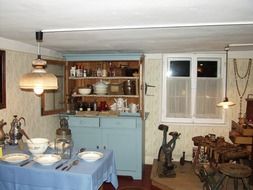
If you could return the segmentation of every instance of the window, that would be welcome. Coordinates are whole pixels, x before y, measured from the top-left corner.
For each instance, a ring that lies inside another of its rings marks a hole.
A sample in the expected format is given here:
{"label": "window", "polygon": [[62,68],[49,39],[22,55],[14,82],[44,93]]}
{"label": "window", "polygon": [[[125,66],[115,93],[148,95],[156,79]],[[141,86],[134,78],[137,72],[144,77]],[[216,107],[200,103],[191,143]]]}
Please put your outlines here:
{"label": "window", "polygon": [[224,82],[221,74],[222,72],[222,64],[224,59],[224,55],[202,54],[180,54],[176,55],[165,55],[164,58],[163,72],[162,113],[162,122],[175,122],[198,123],[220,123],[224,122],[222,109],[215,106],[223,97],[223,91],[224,93],[223,84]]}

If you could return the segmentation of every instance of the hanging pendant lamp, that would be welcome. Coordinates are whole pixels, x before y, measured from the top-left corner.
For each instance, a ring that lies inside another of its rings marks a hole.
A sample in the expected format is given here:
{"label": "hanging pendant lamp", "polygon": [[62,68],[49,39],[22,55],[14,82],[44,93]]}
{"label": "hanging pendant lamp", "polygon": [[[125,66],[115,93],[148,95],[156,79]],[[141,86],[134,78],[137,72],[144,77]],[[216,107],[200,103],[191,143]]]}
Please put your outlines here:
{"label": "hanging pendant lamp", "polygon": [[45,72],[47,71],[43,68],[45,68],[47,64],[46,61],[41,59],[40,48],[40,42],[42,42],[43,38],[43,32],[39,31],[40,32],[36,32],[36,40],[38,43],[38,54],[37,59],[33,60],[32,65],[34,68],[31,73],[26,73],[28,74],[23,75],[19,82],[19,85],[21,89],[28,90],[33,90],[35,94],[40,95],[45,91],[43,90],[54,90],[58,89],[57,77],[53,74]]}
{"label": "hanging pendant lamp", "polygon": [[234,106],[236,104],[234,103],[229,101],[227,95],[227,81],[228,65],[228,55],[229,47],[227,47],[229,46],[225,47],[226,55],[226,74],[225,78],[226,76],[225,81],[225,97],[223,101],[217,104],[218,107],[223,107],[223,109],[226,109],[230,107],[230,106]]}

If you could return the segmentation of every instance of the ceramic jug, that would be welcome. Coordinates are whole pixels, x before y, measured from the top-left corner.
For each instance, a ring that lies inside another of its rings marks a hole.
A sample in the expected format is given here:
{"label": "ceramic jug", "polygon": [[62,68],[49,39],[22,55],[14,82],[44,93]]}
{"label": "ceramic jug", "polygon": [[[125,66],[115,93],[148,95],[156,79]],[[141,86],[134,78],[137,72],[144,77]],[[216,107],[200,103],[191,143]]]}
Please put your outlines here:
{"label": "ceramic jug", "polygon": [[136,113],[138,110],[138,105],[137,105],[133,103],[132,103],[130,104],[129,105],[129,109],[131,113]]}
{"label": "ceramic jug", "polygon": [[125,104],[127,100],[125,100],[122,98],[116,98],[118,99],[114,99],[116,104],[116,110],[119,111],[124,111],[125,105]]}

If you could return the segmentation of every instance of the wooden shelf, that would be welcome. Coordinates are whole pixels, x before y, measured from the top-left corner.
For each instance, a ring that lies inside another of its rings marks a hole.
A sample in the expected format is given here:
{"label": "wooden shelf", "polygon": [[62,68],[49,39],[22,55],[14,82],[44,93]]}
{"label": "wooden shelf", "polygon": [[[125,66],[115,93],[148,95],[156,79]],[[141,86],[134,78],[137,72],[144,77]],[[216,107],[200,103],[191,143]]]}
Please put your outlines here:
{"label": "wooden shelf", "polygon": [[99,79],[103,80],[101,79],[106,80],[137,80],[140,78],[138,77],[127,77],[123,76],[125,77],[121,76],[123,77],[69,77],[69,79],[74,80],[83,80],[88,79],[86,80],[91,79]]}
{"label": "wooden shelf", "polygon": [[115,97],[118,98],[116,97],[129,98],[138,98],[141,96],[137,95],[99,95],[93,94],[87,95],[75,94],[77,95],[72,95],[72,97],[102,97],[111,98]]}
{"label": "wooden shelf", "polygon": [[[104,60],[100,58],[99,60],[87,60],[78,58],[78,60],[68,60],[67,64],[66,75],[66,93],[76,100],[75,104],[79,104],[79,102],[91,102],[95,100],[99,102],[105,101],[109,106],[115,103],[115,99],[120,98],[126,99],[129,104],[131,103],[139,105],[140,114],[144,108],[143,101],[143,88],[144,82],[142,77],[144,60],[142,56],[137,59],[122,59]],[[109,83],[107,91],[105,91],[109,94],[99,94],[91,93],[93,94],[83,95],[78,93],[78,88],[85,87],[91,87],[95,85],[99,80],[102,80]],[[88,76],[84,77],[78,77],[71,75],[70,69],[75,66],[77,68],[81,68],[86,69]],[[99,67],[102,69],[106,69],[109,74],[105,77],[97,77],[96,72]],[[110,64],[115,72],[114,76],[109,75]],[[124,92],[124,83],[126,88],[131,85],[131,89],[127,88],[132,92]]]}

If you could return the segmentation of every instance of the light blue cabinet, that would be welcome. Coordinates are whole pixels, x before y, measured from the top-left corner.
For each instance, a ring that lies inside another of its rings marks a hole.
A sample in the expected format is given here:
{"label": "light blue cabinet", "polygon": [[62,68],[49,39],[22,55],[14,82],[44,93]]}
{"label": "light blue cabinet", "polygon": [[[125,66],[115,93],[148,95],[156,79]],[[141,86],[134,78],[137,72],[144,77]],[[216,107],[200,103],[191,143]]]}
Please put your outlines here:
{"label": "light blue cabinet", "polygon": [[97,149],[102,143],[102,132],[99,125],[100,119],[97,117],[69,117],[68,121],[69,123],[70,129],[71,127],[72,136],[75,146],[79,148],[84,147],[90,149]]}
{"label": "light blue cabinet", "polygon": [[109,149],[113,150],[115,155],[116,165],[118,175],[132,176],[135,179],[142,179],[143,159],[144,146],[143,139],[144,130],[143,123],[141,117],[87,117],[73,116],[69,116],[69,125],[71,129],[74,142],[76,147],[85,147],[89,149]]}

